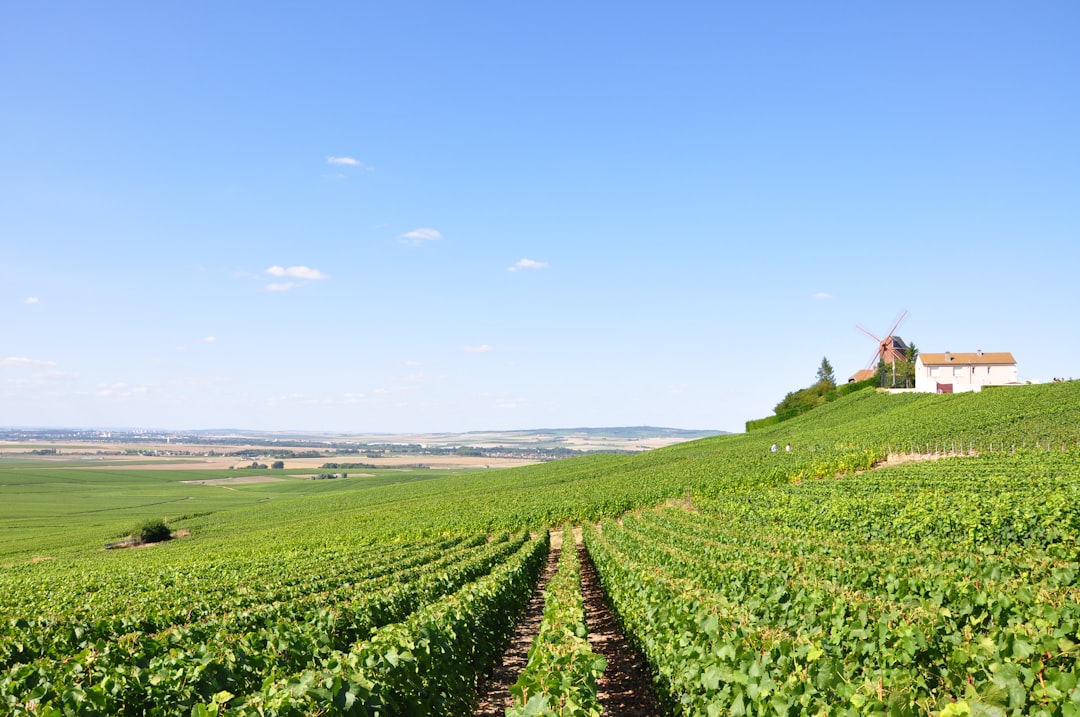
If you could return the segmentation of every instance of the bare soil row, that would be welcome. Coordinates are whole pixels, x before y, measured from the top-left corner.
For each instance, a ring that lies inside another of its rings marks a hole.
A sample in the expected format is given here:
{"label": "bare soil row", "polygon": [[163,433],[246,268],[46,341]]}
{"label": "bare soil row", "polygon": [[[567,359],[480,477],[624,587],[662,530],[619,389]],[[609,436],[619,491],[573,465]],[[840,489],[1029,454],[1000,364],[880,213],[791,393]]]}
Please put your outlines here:
{"label": "bare soil row", "polygon": [[527,664],[529,650],[538,631],[544,608],[544,592],[547,580],[556,572],[561,549],[576,549],[579,553],[588,638],[594,652],[606,658],[608,667],[598,682],[598,696],[604,715],[608,717],[658,717],[660,713],[651,686],[651,680],[646,664],[637,651],[629,644],[609,606],[592,562],[580,541],[580,532],[575,530],[574,542],[563,547],[563,533],[552,532],[552,549],[544,572],[523,618],[520,622],[502,661],[480,687],[480,701],[474,717],[502,717],[512,701],[509,690]]}

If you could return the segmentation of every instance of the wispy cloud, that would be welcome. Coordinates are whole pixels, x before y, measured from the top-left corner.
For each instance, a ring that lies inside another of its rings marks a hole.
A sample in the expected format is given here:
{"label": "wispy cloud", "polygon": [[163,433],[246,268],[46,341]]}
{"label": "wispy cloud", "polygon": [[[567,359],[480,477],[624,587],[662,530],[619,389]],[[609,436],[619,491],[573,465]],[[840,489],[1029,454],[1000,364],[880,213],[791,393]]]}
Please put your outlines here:
{"label": "wispy cloud", "polygon": [[229,380],[222,376],[200,375],[202,376],[189,376],[184,378],[180,381],[181,385],[188,386],[210,386],[224,384]]}
{"label": "wispy cloud", "polygon": [[818,292],[814,294],[810,297],[816,300],[826,300],[834,298],[834,295],[824,292]]}
{"label": "wispy cloud", "polygon": [[327,278],[327,275],[316,269],[305,266],[294,266],[290,267],[272,266],[266,270],[266,273],[275,277],[288,277],[307,280],[322,280]]}
{"label": "wispy cloud", "polygon": [[329,277],[318,269],[305,266],[298,266],[284,267],[275,265],[268,268],[266,274],[278,278],[290,278],[302,280],[297,282],[290,281],[270,283],[264,288],[268,291],[280,292],[289,291],[302,285],[307,281],[323,280]]}
{"label": "wispy cloud", "polygon": [[36,304],[40,303],[39,297],[33,296],[25,298],[24,303],[29,304]]}
{"label": "wispy cloud", "polygon": [[132,386],[126,383],[121,382],[112,384],[98,383],[95,390],[94,395],[99,398],[105,398],[122,400],[126,400],[135,397],[139,397],[149,393],[150,387],[146,385]]}
{"label": "wispy cloud", "polygon": [[406,244],[420,245],[430,241],[442,240],[442,236],[441,232],[433,228],[419,228],[400,235],[399,239]]}
{"label": "wispy cloud", "polygon": [[214,336],[206,336],[197,340],[200,343],[205,343],[207,344],[216,342],[217,338]]}
{"label": "wispy cloud", "polygon": [[0,386],[20,391],[34,391],[35,399],[44,396],[52,397],[70,394],[79,378],[79,373],[66,372],[50,369],[32,371],[28,374],[6,379]]}
{"label": "wispy cloud", "polygon": [[8,357],[0,360],[0,367],[15,366],[55,366],[57,362],[43,360],[33,359],[26,357]]}
{"label": "wispy cloud", "polygon": [[525,269],[542,269],[547,268],[548,264],[547,262],[535,261],[527,258],[523,258],[512,266],[508,267],[507,271],[514,272]]}
{"label": "wispy cloud", "polygon": [[464,351],[471,353],[485,353],[493,351],[494,349],[492,346],[485,344],[481,345],[468,345],[464,347]]}
{"label": "wispy cloud", "polygon": [[38,371],[31,374],[33,378],[43,381],[71,381],[79,378],[80,374],[76,372],[69,372],[53,370],[47,370],[45,371]]}
{"label": "wispy cloud", "polygon": [[[353,157],[347,156],[329,156],[327,159],[327,164],[338,167],[349,168],[370,173],[374,168]],[[333,176],[338,179],[344,179],[348,176],[343,173],[339,173]]]}

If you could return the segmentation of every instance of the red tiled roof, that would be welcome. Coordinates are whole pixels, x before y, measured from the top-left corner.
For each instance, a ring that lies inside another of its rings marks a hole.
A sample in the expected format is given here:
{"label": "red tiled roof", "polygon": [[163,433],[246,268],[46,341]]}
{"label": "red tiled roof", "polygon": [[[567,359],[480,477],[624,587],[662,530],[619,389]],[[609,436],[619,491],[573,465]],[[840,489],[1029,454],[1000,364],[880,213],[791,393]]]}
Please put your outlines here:
{"label": "red tiled roof", "polygon": [[924,365],[1016,365],[1016,360],[1010,352],[977,352],[955,353],[924,353],[919,353],[919,358]]}

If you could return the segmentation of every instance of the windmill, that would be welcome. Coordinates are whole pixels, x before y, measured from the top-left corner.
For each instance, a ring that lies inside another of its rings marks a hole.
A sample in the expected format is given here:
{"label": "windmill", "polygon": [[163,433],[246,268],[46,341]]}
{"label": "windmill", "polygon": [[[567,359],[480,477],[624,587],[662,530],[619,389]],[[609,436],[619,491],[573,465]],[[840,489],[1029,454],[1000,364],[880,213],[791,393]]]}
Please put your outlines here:
{"label": "windmill", "polygon": [[884,337],[880,338],[861,324],[857,325],[856,329],[874,340],[877,345],[877,349],[867,364],[865,369],[858,373],[863,374],[869,372],[880,362],[892,365],[893,373],[893,381],[895,385],[895,367],[896,361],[906,361],[907,344],[895,333],[908,316],[907,310],[902,310],[897,316],[891,328]]}

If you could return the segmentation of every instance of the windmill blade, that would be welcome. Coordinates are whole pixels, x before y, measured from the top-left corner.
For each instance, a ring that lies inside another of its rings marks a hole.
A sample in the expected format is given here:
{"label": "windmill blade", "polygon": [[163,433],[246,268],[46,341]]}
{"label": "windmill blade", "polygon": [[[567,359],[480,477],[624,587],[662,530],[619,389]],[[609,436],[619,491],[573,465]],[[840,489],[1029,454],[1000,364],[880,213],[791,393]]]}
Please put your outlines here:
{"label": "windmill blade", "polygon": [[899,327],[906,319],[908,316],[908,311],[904,308],[897,316],[894,322],[893,326],[888,333],[886,337],[890,337],[894,336],[896,331]]}
{"label": "windmill blade", "polygon": [[873,339],[876,343],[880,345],[883,340],[877,336],[870,331],[864,326],[860,324],[856,324],[856,329],[861,332]]}
{"label": "windmill blade", "polygon": [[875,352],[865,366],[865,370],[869,370],[875,368],[882,351],[881,345],[883,340],[864,326],[858,323],[855,328],[860,332],[873,339],[877,347]]}

